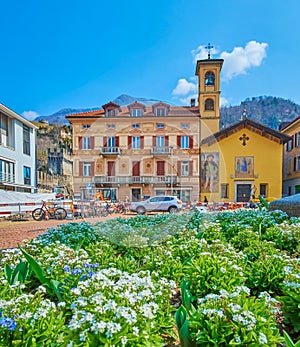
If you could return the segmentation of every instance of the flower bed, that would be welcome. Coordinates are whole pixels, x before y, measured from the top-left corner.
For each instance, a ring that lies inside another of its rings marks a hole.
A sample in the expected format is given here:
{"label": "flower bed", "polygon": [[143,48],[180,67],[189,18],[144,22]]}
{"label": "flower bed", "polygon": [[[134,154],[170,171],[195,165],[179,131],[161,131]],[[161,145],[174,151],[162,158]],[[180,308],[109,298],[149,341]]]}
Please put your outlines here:
{"label": "flower bed", "polygon": [[181,214],[146,216],[138,216],[128,219],[118,218],[93,225],[86,223],[72,223],[51,229],[17,249],[0,252],[0,346],[96,346],[212,346],[284,346],[283,329],[296,341],[300,330],[300,272],[299,255],[300,221],[281,212],[239,210],[208,214],[193,212]]}

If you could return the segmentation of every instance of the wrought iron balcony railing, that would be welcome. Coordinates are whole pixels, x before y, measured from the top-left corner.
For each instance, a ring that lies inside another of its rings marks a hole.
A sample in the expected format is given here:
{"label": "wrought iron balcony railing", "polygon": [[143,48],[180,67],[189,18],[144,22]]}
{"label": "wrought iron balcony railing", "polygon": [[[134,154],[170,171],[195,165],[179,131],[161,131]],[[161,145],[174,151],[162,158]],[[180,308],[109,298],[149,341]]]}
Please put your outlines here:
{"label": "wrought iron balcony railing", "polygon": [[171,155],[171,153],[172,147],[170,146],[153,146],[155,147],[151,147],[151,154],[154,155]]}
{"label": "wrought iron balcony railing", "polygon": [[97,184],[135,184],[133,183],[140,184],[178,184],[179,180],[178,176],[95,176],[93,181]]}
{"label": "wrought iron balcony railing", "polygon": [[100,152],[101,155],[120,155],[121,153],[120,147],[112,147],[104,146],[106,147],[101,147]]}

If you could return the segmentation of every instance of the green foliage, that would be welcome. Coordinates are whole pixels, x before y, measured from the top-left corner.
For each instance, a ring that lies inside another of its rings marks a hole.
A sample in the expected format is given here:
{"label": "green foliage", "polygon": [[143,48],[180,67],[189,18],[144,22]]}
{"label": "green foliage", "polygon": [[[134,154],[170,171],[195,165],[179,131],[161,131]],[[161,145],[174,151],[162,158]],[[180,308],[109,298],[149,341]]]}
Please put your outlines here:
{"label": "green foliage", "polygon": [[300,339],[298,342],[294,343],[291,338],[286,331],[283,331],[285,341],[286,345],[286,347],[300,347]]}
{"label": "green foliage", "polygon": [[55,295],[59,301],[62,301],[62,299],[59,288],[61,285],[59,281],[51,279],[48,279],[43,269],[33,257],[29,254],[20,246],[19,247],[19,248],[26,259],[32,271],[35,275],[38,280],[39,280],[40,284],[44,286],[47,290],[47,291],[50,296],[54,296]]}
{"label": "green foliage", "polygon": [[190,334],[197,345],[225,347],[230,346],[264,346],[275,347],[282,339],[277,331],[275,318],[273,312],[274,304],[269,296],[264,296],[257,298],[249,296],[249,290],[245,287],[236,287],[233,291],[229,292],[222,290],[219,295],[215,294],[209,294],[199,299],[197,308],[191,315],[189,319],[189,324]]}
{"label": "green foliage", "polygon": [[284,284],[282,291],[283,291],[283,295],[277,298],[283,305],[282,309],[284,314],[285,322],[288,325],[292,327],[292,331],[299,334],[300,328],[300,293],[299,272],[299,268],[297,272],[298,273],[294,273],[289,271],[286,275],[287,277],[283,284]]}
{"label": "green foliage", "polygon": [[[49,231],[16,250],[0,252],[0,259],[0,326],[3,318],[14,320],[17,328],[11,331],[6,327],[0,330],[0,340],[3,346],[66,346],[72,343],[73,347],[102,346],[162,346],[171,345],[177,337],[173,331],[176,324],[182,346],[277,346],[283,341],[279,333],[280,325],[284,317],[284,326],[293,338],[299,334],[300,280],[299,255],[299,219],[288,220],[286,214],[279,211],[270,212],[266,211],[241,210],[202,214],[195,212],[172,215],[163,214],[125,219],[119,218],[93,226],[87,223],[71,223]],[[270,297],[272,293],[276,294],[277,302]]]}
{"label": "green foliage", "polygon": [[5,272],[5,275],[6,279],[10,285],[14,285],[17,280],[20,283],[24,283],[31,275],[31,269],[28,263],[29,262],[26,262],[20,261],[18,265],[13,269],[7,264],[6,263],[4,268]]}
{"label": "green foliage", "polygon": [[[236,262],[221,255],[207,252],[203,252],[198,255],[198,257],[192,258],[184,267],[184,275],[189,284],[189,289],[195,301],[197,298],[202,297],[210,293],[216,293],[223,289],[229,290],[239,285],[243,284],[245,280],[242,269],[238,266]],[[236,271],[232,271],[233,268]]]}

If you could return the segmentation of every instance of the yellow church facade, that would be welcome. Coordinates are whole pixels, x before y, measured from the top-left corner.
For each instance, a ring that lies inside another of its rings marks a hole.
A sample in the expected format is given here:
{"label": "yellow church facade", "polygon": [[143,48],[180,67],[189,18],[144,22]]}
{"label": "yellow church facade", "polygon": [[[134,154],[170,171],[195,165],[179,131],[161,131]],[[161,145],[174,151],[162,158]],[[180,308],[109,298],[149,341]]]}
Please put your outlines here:
{"label": "yellow church facade", "polygon": [[241,202],[246,202],[254,198],[262,196],[270,200],[281,198],[282,192],[282,172],[283,144],[290,138],[273,129],[266,127],[261,124],[249,119],[245,118],[240,121],[202,140],[201,149],[201,201],[204,201],[205,195],[210,202],[230,201]]}

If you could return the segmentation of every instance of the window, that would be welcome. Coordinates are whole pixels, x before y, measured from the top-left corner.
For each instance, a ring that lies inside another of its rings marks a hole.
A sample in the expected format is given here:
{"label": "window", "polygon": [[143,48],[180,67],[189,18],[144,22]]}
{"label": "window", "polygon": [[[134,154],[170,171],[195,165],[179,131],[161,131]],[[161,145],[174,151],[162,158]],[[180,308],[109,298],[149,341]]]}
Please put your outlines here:
{"label": "window", "polygon": [[214,86],[215,84],[215,76],[213,72],[209,71],[205,74],[205,86]]}
{"label": "window", "polygon": [[0,159],[0,181],[5,182],[14,183],[15,179],[15,164],[12,162],[7,161]]}
{"label": "window", "polygon": [[24,166],[24,184],[27,185],[31,185],[31,168],[29,167]]}
{"label": "window", "polygon": [[165,143],[165,137],[163,136],[156,136],[156,146],[159,147],[164,147]]}
{"label": "window", "polygon": [[82,141],[83,139],[82,147],[83,145],[82,149],[87,150],[91,149],[90,141],[90,137],[83,137]]}
{"label": "window", "polygon": [[107,128],[110,129],[115,129],[115,124],[107,124]]}
{"label": "window", "polygon": [[166,193],[166,191],[162,189],[156,189],[155,191],[155,195],[160,196],[158,195],[162,196],[160,195],[165,195]]}
{"label": "window", "polygon": [[110,109],[105,111],[105,116],[108,117],[115,117],[117,114],[117,109]]}
{"label": "window", "polygon": [[179,146],[183,149],[185,149],[189,148],[189,136],[181,136],[181,146]]}
{"label": "window", "polygon": [[0,145],[6,146],[9,147],[13,147],[12,140],[12,119],[5,115],[0,113]]}
{"label": "window", "polygon": [[82,128],[85,129],[87,129],[91,127],[91,125],[89,124],[82,124]]}
{"label": "window", "polygon": [[187,161],[182,161],[181,164],[181,176],[189,176],[189,162]]}
{"label": "window", "polygon": [[214,110],[214,103],[213,99],[209,98],[205,100],[205,110]]}
{"label": "window", "polygon": [[300,171],[300,156],[298,156],[294,158],[294,171]]}
{"label": "window", "polygon": [[137,124],[132,124],[132,128],[140,129],[138,128],[140,128],[140,124],[136,123]]}
{"label": "window", "polygon": [[167,114],[166,108],[165,107],[163,108],[156,108],[155,111],[155,116],[166,116]]}
{"label": "window", "polygon": [[83,176],[88,177],[86,176],[91,176],[91,163],[89,162],[83,162]]}
{"label": "window", "polygon": [[292,139],[288,141],[287,144],[287,151],[291,151],[293,148],[293,140]]}
{"label": "window", "polygon": [[116,144],[115,137],[108,137],[107,140],[107,146],[110,147],[115,147],[115,142]]}
{"label": "window", "polygon": [[184,129],[188,129],[189,128],[189,124],[187,123],[181,123],[181,128]]}
{"label": "window", "polygon": [[131,116],[134,117],[141,117],[142,115],[142,109],[132,109],[131,112]]}
{"label": "window", "polygon": [[260,196],[265,197],[267,197],[267,184],[260,184]]}
{"label": "window", "polygon": [[157,129],[164,129],[165,128],[165,124],[163,123],[157,123],[156,125]]}
{"label": "window", "polygon": [[221,184],[221,198],[228,198],[229,196],[229,184]]}
{"label": "window", "polygon": [[297,132],[295,135],[295,147],[300,147],[300,132]]}
{"label": "window", "polygon": [[139,136],[135,137],[137,136],[133,136],[132,139],[132,149],[140,149],[140,138]]}
{"label": "window", "polygon": [[23,153],[27,155],[30,155],[30,128],[26,127],[28,126],[23,126]]}

